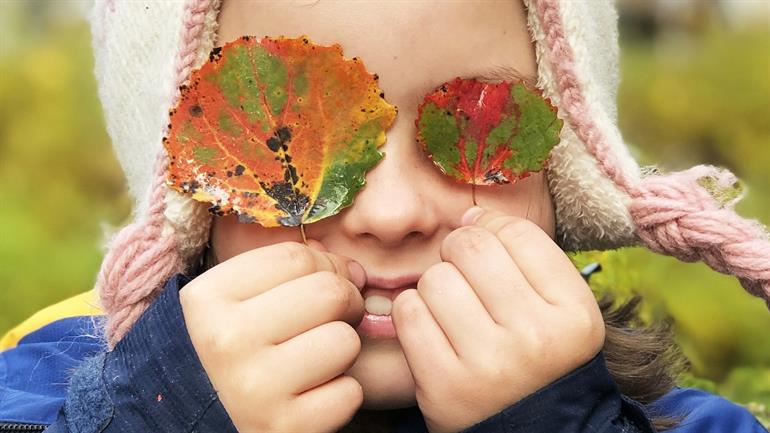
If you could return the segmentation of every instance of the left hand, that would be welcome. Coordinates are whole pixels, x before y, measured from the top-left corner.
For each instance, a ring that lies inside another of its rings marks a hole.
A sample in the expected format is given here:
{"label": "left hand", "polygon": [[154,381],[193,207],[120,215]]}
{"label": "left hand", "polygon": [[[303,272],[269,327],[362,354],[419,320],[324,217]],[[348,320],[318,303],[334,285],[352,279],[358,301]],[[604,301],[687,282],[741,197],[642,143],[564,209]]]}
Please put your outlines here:
{"label": "left hand", "polygon": [[425,271],[416,288],[404,291],[394,300],[392,314],[395,329],[415,381],[417,402],[431,433],[455,433],[493,415],[589,361],[602,349],[605,335],[604,321],[592,292],[566,255],[537,225],[527,220],[487,210],[475,222],[451,232],[441,244],[441,261]]}

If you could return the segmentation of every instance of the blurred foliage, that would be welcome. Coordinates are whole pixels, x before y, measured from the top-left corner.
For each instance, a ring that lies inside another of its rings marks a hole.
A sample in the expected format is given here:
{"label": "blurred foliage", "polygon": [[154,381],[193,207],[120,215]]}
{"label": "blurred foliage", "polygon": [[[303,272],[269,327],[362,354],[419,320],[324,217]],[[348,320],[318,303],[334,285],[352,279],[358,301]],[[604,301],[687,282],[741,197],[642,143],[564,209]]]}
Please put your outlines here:
{"label": "blurred foliage", "polygon": [[111,152],[95,87],[89,29],[83,20],[62,19],[55,8],[67,6],[62,2],[54,5],[37,2],[3,2],[0,6],[0,176],[0,263],[0,306],[0,333],[6,330],[41,307],[92,287],[101,257],[102,222],[120,224],[128,213],[130,204],[123,185],[122,172]]}
{"label": "blurred foliage", "polygon": [[[59,17],[65,2],[3,2],[0,8],[0,198],[0,261],[0,334],[41,307],[92,287],[101,256],[102,224],[119,225],[127,218],[130,206],[119,167],[111,152],[95,90],[88,27],[81,20]],[[641,162],[660,165],[663,170],[679,170],[698,163],[720,164],[733,170],[748,186],[747,198],[737,207],[741,213],[770,224],[770,33],[767,22],[734,29],[715,23],[698,27],[695,37],[675,32],[662,33],[653,38],[631,37],[623,38],[622,81],[619,97],[620,126]],[[598,260],[605,270],[592,277],[592,286],[599,294],[611,291],[622,299],[636,292],[645,296],[644,316],[648,321],[670,317],[675,321],[677,340],[692,364],[692,372],[681,378],[681,384],[719,393],[747,405],[766,419],[770,396],[770,316],[763,302],[746,294],[735,279],[715,273],[702,264],[686,264],[636,248],[618,251],[582,253],[573,258],[579,266]]]}

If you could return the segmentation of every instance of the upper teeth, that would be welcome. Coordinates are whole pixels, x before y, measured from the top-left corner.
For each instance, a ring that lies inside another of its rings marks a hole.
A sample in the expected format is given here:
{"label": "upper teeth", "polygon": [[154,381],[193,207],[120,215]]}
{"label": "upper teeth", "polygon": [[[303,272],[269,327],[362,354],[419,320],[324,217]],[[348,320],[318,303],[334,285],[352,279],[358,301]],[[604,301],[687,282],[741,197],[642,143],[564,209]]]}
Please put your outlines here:
{"label": "upper teeth", "polygon": [[388,298],[383,296],[377,295],[372,295],[367,297],[366,297],[364,306],[367,312],[374,315],[390,315],[392,308],[392,301]]}

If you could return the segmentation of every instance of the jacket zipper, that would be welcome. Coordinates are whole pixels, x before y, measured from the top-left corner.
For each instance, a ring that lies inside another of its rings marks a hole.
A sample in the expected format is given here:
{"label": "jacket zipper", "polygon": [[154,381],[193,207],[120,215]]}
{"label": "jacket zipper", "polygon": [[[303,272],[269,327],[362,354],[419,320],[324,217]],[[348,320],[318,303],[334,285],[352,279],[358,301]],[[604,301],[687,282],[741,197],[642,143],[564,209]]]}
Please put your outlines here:
{"label": "jacket zipper", "polygon": [[34,424],[3,423],[0,423],[0,433],[33,433],[38,432],[42,433],[47,427],[46,425]]}

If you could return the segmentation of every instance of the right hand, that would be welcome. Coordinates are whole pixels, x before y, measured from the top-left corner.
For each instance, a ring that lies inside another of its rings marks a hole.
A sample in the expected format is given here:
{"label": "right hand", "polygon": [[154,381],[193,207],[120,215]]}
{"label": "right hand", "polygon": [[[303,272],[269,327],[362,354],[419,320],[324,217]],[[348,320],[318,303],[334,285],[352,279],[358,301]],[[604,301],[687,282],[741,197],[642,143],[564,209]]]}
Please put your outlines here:
{"label": "right hand", "polygon": [[[190,338],[203,366],[238,432],[335,432],[349,422],[363,402],[362,386],[353,378],[342,374],[353,365],[360,351],[361,341],[354,328],[363,317],[363,301],[359,289],[365,282],[365,274],[359,264],[349,259],[293,242],[286,242],[251,250],[220,263],[188,283],[180,292],[180,300]],[[359,267],[352,273],[349,266]]]}

